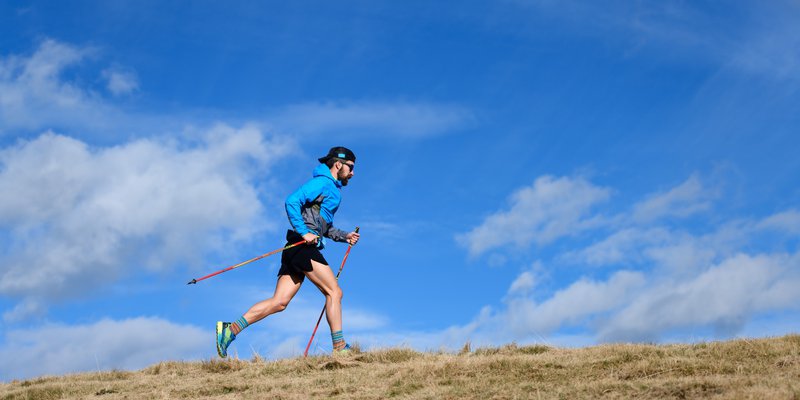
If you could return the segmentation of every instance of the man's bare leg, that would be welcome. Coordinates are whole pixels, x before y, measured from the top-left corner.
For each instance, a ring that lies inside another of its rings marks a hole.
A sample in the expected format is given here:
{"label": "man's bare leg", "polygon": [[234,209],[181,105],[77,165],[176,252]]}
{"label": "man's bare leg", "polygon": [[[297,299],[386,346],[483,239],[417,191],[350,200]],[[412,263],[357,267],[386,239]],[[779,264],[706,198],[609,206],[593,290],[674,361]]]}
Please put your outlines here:
{"label": "man's bare leg", "polygon": [[[278,280],[273,297],[254,304],[243,316],[246,320],[248,325],[259,321],[268,316],[278,312],[284,311],[298,291],[301,286],[302,282],[299,276],[289,275],[281,275]],[[236,334],[240,333],[232,327],[233,333]]]}
{"label": "man's bare leg", "polygon": [[330,267],[315,261],[311,260],[313,270],[305,274],[319,289],[325,295],[326,301],[326,317],[331,330],[335,350],[339,350],[346,345],[342,335],[342,313],[341,304],[343,293]]}

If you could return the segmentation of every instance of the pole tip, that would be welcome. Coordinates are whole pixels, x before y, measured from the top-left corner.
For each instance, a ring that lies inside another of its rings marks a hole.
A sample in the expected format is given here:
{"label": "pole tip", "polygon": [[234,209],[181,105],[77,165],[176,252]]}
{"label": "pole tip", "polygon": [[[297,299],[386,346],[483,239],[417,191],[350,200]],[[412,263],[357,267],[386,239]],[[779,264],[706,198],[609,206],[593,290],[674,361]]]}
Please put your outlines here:
{"label": "pole tip", "polygon": [[198,283],[197,282],[196,279],[192,279],[191,281],[187,283],[187,285],[194,284]]}

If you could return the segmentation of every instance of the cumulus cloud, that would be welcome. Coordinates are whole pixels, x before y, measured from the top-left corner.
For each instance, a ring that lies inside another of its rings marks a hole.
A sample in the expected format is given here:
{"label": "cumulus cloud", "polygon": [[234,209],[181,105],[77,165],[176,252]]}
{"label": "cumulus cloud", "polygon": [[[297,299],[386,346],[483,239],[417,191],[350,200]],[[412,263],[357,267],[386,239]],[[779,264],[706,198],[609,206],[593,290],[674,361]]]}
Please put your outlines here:
{"label": "cumulus cloud", "polygon": [[724,257],[727,251],[709,244],[708,238],[699,238],[673,233],[674,237],[670,238],[668,243],[643,247],[639,250],[644,258],[644,262],[663,269],[672,275],[686,275],[691,276],[709,266],[720,256]]}
{"label": "cumulus cloud", "polygon": [[758,227],[762,229],[774,230],[796,235],[800,234],[800,211],[796,210],[788,210],[769,216],[758,223]]}
{"label": "cumulus cloud", "polygon": [[[795,240],[800,212],[791,209],[761,218],[721,217],[703,218],[714,211],[715,192],[703,186],[697,176],[693,175],[674,188],[645,196],[620,215],[609,217],[591,211],[590,206],[607,195],[610,189],[599,189],[587,181],[575,186],[570,179],[541,178],[523,195],[516,194],[511,209],[489,217],[483,225],[463,237],[470,238],[485,227],[526,230],[529,238],[537,238],[551,219],[568,221],[575,231],[587,226],[583,221],[612,221],[608,224],[590,225],[594,229],[584,238],[570,237],[571,252],[535,262],[537,268],[523,271],[512,280],[501,307],[484,311],[469,324],[450,328],[447,332],[458,332],[464,339],[494,344],[510,341],[547,341],[546,337],[562,337],[568,331],[581,331],[583,340],[590,336],[595,341],[657,341],[684,331],[709,330],[719,337],[729,337],[742,331],[750,321],[763,314],[800,311],[800,253]],[[591,269],[578,279],[554,291],[540,286],[542,265],[546,265],[550,275],[558,274],[565,262],[572,268],[604,266],[603,270]],[[758,250],[763,232],[790,240],[772,241],[767,252]],[[589,198],[564,207],[571,212],[562,212],[560,199]],[[550,241],[532,239],[519,244],[544,246]],[[670,223],[670,216],[688,222],[678,227]],[[552,182],[563,182],[560,188],[553,190]],[[547,213],[529,205],[535,203]],[[488,235],[481,240],[492,242]]]}
{"label": "cumulus cloud", "polygon": [[[547,343],[549,338],[563,335],[563,329],[577,329],[595,342],[642,341],[658,341],[675,332],[708,328],[715,332],[713,338],[730,337],[738,333],[756,316],[762,313],[785,311],[794,312],[800,311],[800,271],[800,254],[789,254],[754,255],[739,254],[691,274],[675,275],[655,275],[637,271],[622,270],[615,272],[607,279],[594,280],[584,277],[537,303],[529,271],[522,272],[510,287],[504,306],[492,312],[490,318],[482,315],[469,324],[459,328],[464,340],[477,340],[489,344],[498,344],[510,341],[534,341]],[[520,282],[527,286],[525,291],[520,291]]]}
{"label": "cumulus cloud", "polygon": [[696,213],[708,210],[711,206],[711,199],[712,195],[710,191],[705,189],[697,176],[693,175],[681,184],[664,193],[659,193],[651,196],[647,199],[633,206],[632,217],[636,222],[649,222],[660,218],[671,217],[684,218]]}
{"label": "cumulus cloud", "polygon": [[496,212],[484,219],[483,223],[466,233],[457,235],[456,240],[468,249],[471,256],[477,256],[492,249],[513,244],[519,247],[527,246],[531,244],[546,245],[562,237],[574,235],[597,224],[597,220],[589,218],[588,214],[593,206],[608,199],[610,195],[609,189],[593,185],[582,178],[576,178],[544,176],[537,179],[532,186],[522,188],[511,195],[509,209]]}
{"label": "cumulus cloud", "polygon": [[[160,115],[156,113],[130,113],[113,101],[118,97],[140,90],[138,77],[131,67],[114,65],[96,72],[96,76],[89,76],[84,72],[80,79],[70,79],[70,73],[86,65],[88,59],[96,58],[102,62],[102,51],[96,48],[84,47],[47,39],[30,55],[0,55],[0,134],[39,131],[50,129],[78,132],[83,135],[100,134],[106,137],[112,132],[124,131],[129,132],[176,131],[186,125],[187,121],[209,123],[208,111],[179,110],[179,115]],[[274,110],[258,122],[279,132],[298,137],[313,137],[333,133],[345,138],[396,138],[419,139],[443,134],[471,126],[476,118],[473,112],[463,106],[428,102],[386,101],[339,101],[296,104]],[[80,84],[80,82],[103,82],[111,96],[103,96],[104,90]],[[225,110],[217,110],[219,116],[226,114]]]}
{"label": "cumulus cloud", "polygon": [[107,89],[114,95],[123,95],[131,93],[137,90],[139,86],[137,76],[132,72],[119,69],[107,69],[102,72],[103,77],[107,82]]}
{"label": "cumulus cloud", "polygon": [[112,121],[120,121],[126,119],[124,115],[91,92],[63,78],[64,71],[79,64],[95,51],[90,48],[82,48],[65,44],[52,40],[45,40],[31,56],[11,56],[0,58],[0,118],[3,122],[0,126],[0,133],[9,132],[19,129],[30,130],[45,129],[52,126],[91,127],[95,129],[112,127]]}
{"label": "cumulus cloud", "polygon": [[627,265],[636,264],[642,261],[637,250],[643,246],[668,242],[671,236],[669,230],[656,228],[650,229],[643,229],[636,227],[626,227],[612,233],[606,237],[579,250],[565,254],[564,259],[577,263],[594,266],[621,265]]}
{"label": "cumulus cloud", "polygon": [[509,295],[513,295],[524,294],[528,293],[533,290],[536,285],[536,281],[537,279],[535,273],[532,271],[525,271],[516,278],[512,283],[508,291]]}
{"label": "cumulus cloud", "polygon": [[0,380],[22,379],[42,375],[54,375],[77,372],[116,369],[130,370],[143,368],[166,359],[177,360],[189,360],[210,357],[215,349],[209,343],[207,331],[191,325],[177,324],[157,318],[140,317],[122,320],[105,319],[91,324],[77,325],[50,324],[31,329],[9,329],[4,332],[5,341],[0,350],[0,359],[15,361],[0,363]]}
{"label": "cumulus cloud", "polygon": [[568,287],[555,293],[552,297],[540,303],[535,302],[531,297],[512,298],[508,303],[506,312],[501,318],[517,337],[522,337],[530,333],[550,333],[564,326],[571,326],[579,323],[583,323],[585,318],[610,311],[626,303],[634,297],[634,293],[644,285],[645,279],[642,273],[624,270],[615,273],[606,281],[599,281],[583,278],[573,283]]}
{"label": "cumulus cloud", "polygon": [[28,299],[19,303],[10,310],[3,313],[3,321],[10,324],[27,320],[30,320],[32,316],[42,316],[46,314],[45,307],[38,301]]}
{"label": "cumulus cloud", "polygon": [[383,101],[358,103],[344,102],[312,103],[289,106],[274,115],[269,121],[278,128],[292,133],[307,134],[320,134],[334,132],[345,135],[382,138],[390,137],[421,138],[441,134],[467,126],[473,122],[474,118],[472,112],[459,106],[430,103],[396,103]]}
{"label": "cumulus cloud", "polygon": [[691,327],[713,327],[717,333],[723,336],[730,336],[741,330],[748,319],[758,312],[792,309],[799,310],[800,298],[800,260],[797,255],[791,256],[777,254],[752,256],[742,254],[729,258],[692,278],[676,281],[667,280],[651,282],[652,287],[640,295],[627,307],[618,313],[599,330],[600,340],[620,341],[633,340],[657,340],[665,333],[675,329]]}
{"label": "cumulus cloud", "polygon": [[661,226],[644,227],[636,226],[622,226],[597,241],[577,250],[567,253],[561,258],[565,261],[578,265],[598,267],[637,267],[656,266],[677,274],[681,271],[691,271],[708,265],[719,257],[728,254],[736,249],[736,244],[742,240],[740,231],[723,228],[711,234],[696,236],[683,231]]}
{"label": "cumulus cloud", "polygon": [[0,151],[0,192],[8,194],[0,197],[0,228],[10,239],[0,257],[0,295],[44,302],[81,295],[141,268],[157,271],[168,268],[177,261],[195,262],[198,248],[217,249],[243,239],[261,229],[269,228],[271,221],[264,219],[255,180],[268,176],[270,165],[293,151],[292,143],[277,137],[269,137],[251,126],[238,129],[220,125],[208,130],[198,143],[184,143],[168,139],[140,139],[111,147],[97,148],[73,138],[49,132],[29,141],[23,141]]}

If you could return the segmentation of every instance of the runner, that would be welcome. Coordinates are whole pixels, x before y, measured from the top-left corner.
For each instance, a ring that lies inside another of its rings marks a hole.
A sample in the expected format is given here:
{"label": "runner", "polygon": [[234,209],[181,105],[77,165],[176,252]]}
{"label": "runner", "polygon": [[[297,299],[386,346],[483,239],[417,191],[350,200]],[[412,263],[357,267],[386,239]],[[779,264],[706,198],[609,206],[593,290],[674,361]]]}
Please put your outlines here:
{"label": "runner", "polygon": [[250,325],[270,315],[285,310],[307,276],[326,297],[326,314],[331,333],[334,354],[347,353],[350,348],[343,336],[341,307],[342,291],[328,263],[320,252],[324,247],[326,237],[338,242],[346,242],[352,245],[358,242],[360,235],[356,232],[346,232],[333,226],[333,217],[340,204],[341,198],[341,187],[346,186],[353,176],[356,157],[352,151],[344,147],[332,147],[327,155],[318,159],[321,164],[316,167],[313,173],[313,178],[304,184],[287,198],[285,204],[287,215],[292,228],[288,230],[286,235],[287,245],[304,239],[307,243],[283,251],[277,283],[273,297],[255,304],[235,322],[218,321],[216,325],[217,347],[219,357],[227,357],[227,348],[240,332]]}

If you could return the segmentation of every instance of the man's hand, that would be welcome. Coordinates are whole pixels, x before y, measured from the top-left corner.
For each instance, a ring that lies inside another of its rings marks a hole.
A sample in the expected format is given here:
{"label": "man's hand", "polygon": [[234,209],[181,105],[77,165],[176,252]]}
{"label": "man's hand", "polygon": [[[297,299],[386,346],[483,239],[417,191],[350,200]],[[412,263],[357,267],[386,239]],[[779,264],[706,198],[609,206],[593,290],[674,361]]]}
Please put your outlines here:
{"label": "man's hand", "polygon": [[318,239],[318,236],[315,234],[310,232],[303,235],[303,239],[305,240],[307,244],[316,244]]}
{"label": "man's hand", "polygon": [[356,232],[352,232],[347,234],[346,238],[347,242],[351,245],[355,245],[358,241],[360,237],[360,234]]}

